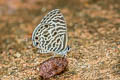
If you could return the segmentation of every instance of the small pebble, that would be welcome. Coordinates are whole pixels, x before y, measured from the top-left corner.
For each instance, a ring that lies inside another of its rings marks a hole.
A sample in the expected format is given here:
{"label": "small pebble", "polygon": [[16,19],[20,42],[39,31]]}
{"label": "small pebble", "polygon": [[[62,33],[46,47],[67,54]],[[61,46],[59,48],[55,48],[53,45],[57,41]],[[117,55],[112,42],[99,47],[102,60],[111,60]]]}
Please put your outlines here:
{"label": "small pebble", "polygon": [[59,74],[65,70],[68,64],[68,62],[66,58],[62,57],[53,57],[51,58],[50,58],[47,60],[41,63],[37,68],[37,70],[42,78],[46,79],[56,75]]}

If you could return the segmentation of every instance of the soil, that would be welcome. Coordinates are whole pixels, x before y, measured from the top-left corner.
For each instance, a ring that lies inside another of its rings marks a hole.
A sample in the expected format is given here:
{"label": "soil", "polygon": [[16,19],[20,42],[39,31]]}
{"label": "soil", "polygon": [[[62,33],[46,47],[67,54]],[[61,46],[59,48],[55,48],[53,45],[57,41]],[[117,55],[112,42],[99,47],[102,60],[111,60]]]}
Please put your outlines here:
{"label": "soil", "polygon": [[50,80],[120,80],[120,0],[0,0],[0,80],[40,80],[39,75],[34,69],[34,67],[53,56],[53,54],[41,54],[37,53],[37,48],[33,47],[31,37],[34,29],[40,22],[43,17],[50,11],[54,9],[60,9],[61,13],[63,14],[66,21],[68,34],[68,44],[71,48],[70,52],[67,53],[68,67],[66,71],[61,74],[51,78]]}

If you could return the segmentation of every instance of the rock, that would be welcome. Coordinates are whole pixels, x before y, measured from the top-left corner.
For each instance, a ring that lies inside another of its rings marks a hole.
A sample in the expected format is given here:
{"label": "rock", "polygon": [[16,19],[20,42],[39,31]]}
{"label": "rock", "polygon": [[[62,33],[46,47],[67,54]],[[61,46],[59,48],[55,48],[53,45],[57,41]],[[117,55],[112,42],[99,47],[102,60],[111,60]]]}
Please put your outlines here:
{"label": "rock", "polygon": [[53,57],[51,58],[50,58],[47,60],[41,63],[37,68],[37,70],[41,77],[45,78],[43,79],[49,78],[58,74],[59,74],[65,70],[68,64],[68,62],[66,58],[62,57]]}

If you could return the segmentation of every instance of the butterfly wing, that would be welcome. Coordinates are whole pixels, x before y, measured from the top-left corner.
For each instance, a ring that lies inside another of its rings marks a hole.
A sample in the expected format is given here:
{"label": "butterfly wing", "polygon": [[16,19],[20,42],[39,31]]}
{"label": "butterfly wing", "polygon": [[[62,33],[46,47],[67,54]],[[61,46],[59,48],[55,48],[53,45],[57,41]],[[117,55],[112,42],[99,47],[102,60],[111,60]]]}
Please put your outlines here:
{"label": "butterfly wing", "polygon": [[59,9],[55,9],[55,10],[50,11],[41,21],[39,25],[37,26],[33,32],[32,37],[34,47],[35,45],[38,49],[39,47],[41,51],[40,51],[41,53],[54,52],[59,52],[63,50],[67,47],[67,29],[65,21],[63,16]]}

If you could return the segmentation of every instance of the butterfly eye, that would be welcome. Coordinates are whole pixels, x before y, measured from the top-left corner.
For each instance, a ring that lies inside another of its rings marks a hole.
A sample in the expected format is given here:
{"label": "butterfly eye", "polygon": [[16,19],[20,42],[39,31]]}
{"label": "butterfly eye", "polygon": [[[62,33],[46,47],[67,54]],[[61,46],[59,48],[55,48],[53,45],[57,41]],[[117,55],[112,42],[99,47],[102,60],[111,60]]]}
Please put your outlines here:
{"label": "butterfly eye", "polygon": [[68,51],[70,51],[70,47],[68,45],[67,49],[68,47]]}

